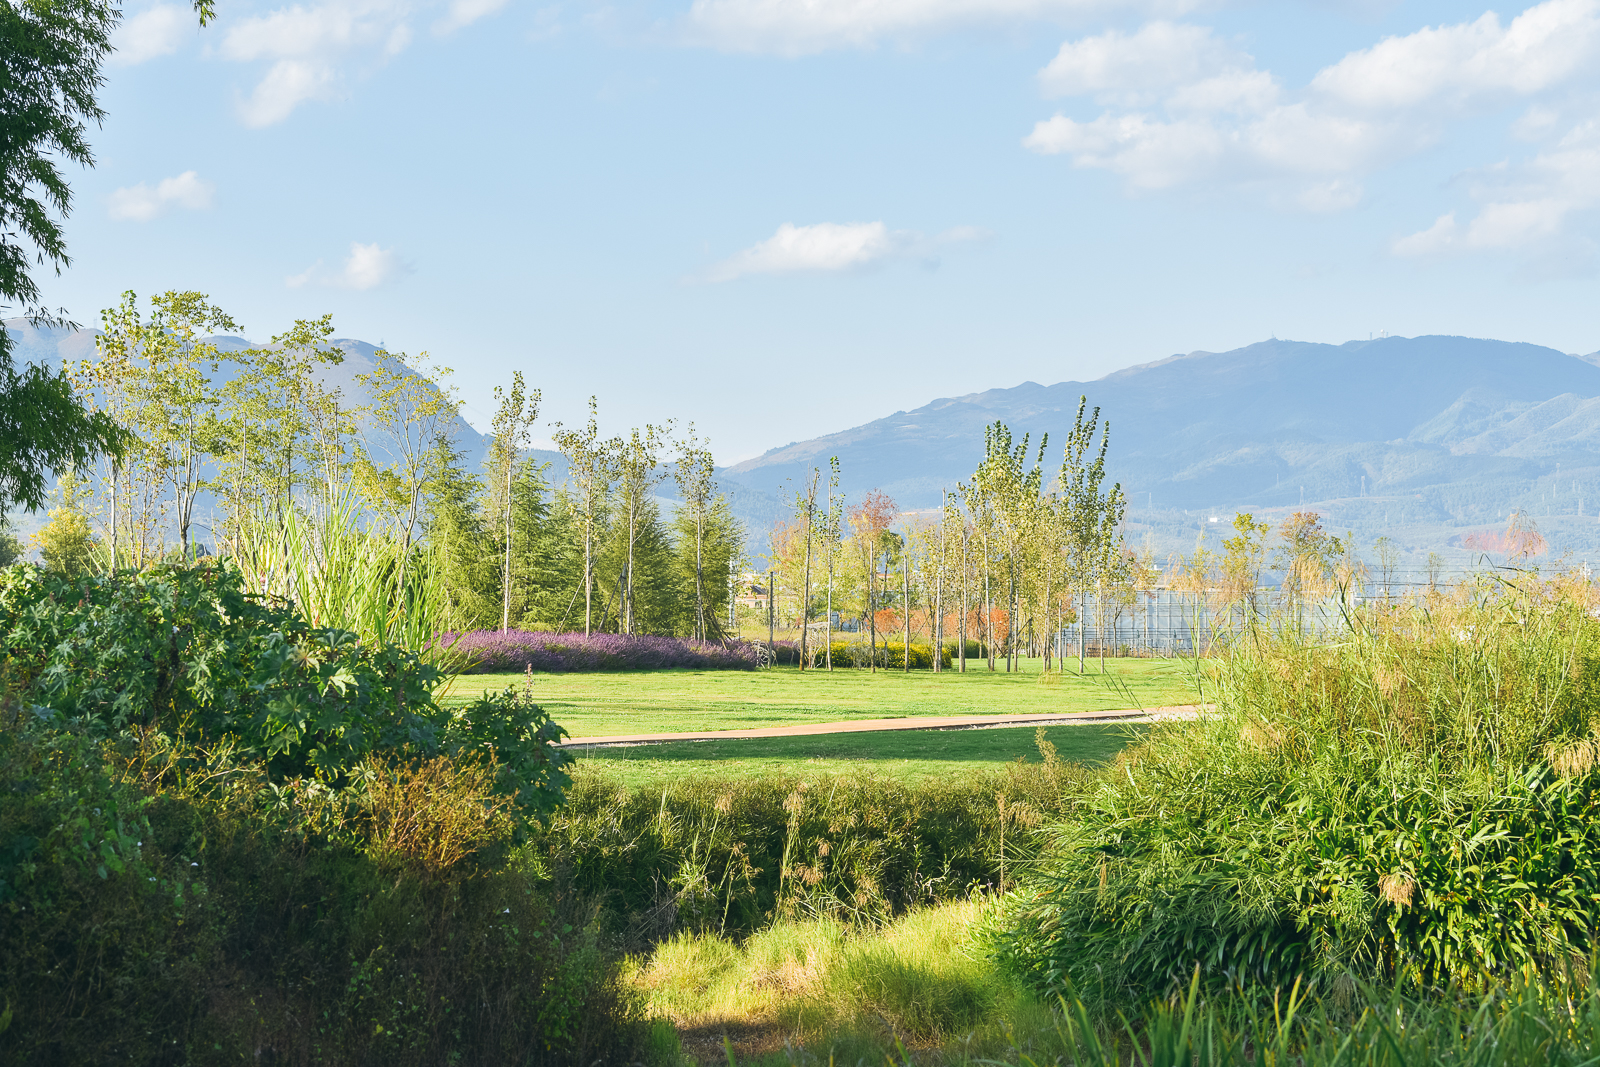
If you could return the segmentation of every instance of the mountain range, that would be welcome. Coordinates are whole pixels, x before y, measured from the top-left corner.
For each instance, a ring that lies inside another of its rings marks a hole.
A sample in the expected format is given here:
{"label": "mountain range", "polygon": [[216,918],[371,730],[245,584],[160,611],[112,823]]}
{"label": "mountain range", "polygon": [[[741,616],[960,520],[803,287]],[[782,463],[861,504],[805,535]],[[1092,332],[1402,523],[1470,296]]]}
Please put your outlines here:
{"label": "mountain range", "polygon": [[1409,531],[1410,548],[1450,547],[1466,528],[1498,524],[1515,508],[1571,530],[1560,542],[1576,552],[1600,547],[1594,512],[1600,504],[1600,352],[1582,357],[1531,344],[1448,336],[1385,337],[1334,345],[1272,339],[1227,352],[1191,352],[1120,370],[1094,381],[1020,385],[945,398],[850,429],[778,448],[729,468],[725,476],[752,488],[776,489],[837,455],[847,493],[882,488],[904,508],[930,508],[971,474],[981,457],[984,424],[1004,421],[1016,437],[1051,435],[1046,470],[1054,471],[1081,397],[1109,423],[1108,475],[1124,486],[1135,523],[1171,537],[1242,509],[1277,516],[1304,506],[1363,536]]}
{"label": "mountain range", "polygon": [[[1045,468],[1052,473],[1082,397],[1109,426],[1108,474],[1128,493],[1132,529],[1148,531],[1164,550],[1183,544],[1238,509],[1275,517],[1305,507],[1365,539],[1388,533],[1412,553],[1458,547],[1464,531],[1501,524],[1513,509],[1534,515],[1554,542],[1573,552],[1600,551],[1600,353],[1574,355],[1532,344],[1449,336],[1388,337],[1335,345],[1272,339],[1222,353],[1196,351],[1130,367],[1090,382],[1032,383],[944,398],[855,427],[790,444],[718,471],[722,483],[759,545],[764,530],[808,472],[838,455],[847,496],[881,488],[908,511],[938,507],[942,494],[970,477],[982,455],[983,427],[998,420],[1036,445],[1049,434]],[[39,330],[10,319],[18,359],[54,365],[93,354],[92,331]],[[356,375],[376,366],[378,349],[364,341],[335,341],[346,361],[324,374],[353,403],[363,399]],[[460,419],[455,438],[474,466],[486,452],[486,438]],[[540,452],[556,481],[565,473],[562,456]],[[224,350],[247,346],[240,338],[217,338]],[[674,487],[668,479],[659,491],[669,501]]]}

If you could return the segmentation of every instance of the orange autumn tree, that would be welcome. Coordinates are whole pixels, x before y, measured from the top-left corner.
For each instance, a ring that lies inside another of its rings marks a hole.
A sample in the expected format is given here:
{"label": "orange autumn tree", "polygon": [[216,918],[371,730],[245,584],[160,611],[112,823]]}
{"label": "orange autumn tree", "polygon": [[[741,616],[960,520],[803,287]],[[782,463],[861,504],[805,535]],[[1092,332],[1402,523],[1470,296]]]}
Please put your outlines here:
{"label": "orange autumn tree", "polygon": [[846,519],[852,535],[845,554],[863,582],[862,616],[869,621],[872,670],[876,670],[876,655],[877,611],[879,595],[879,561],[899,547],[899,538],[889,529],[898,514],[898,507],[893,499],[879,490],[872,490],[856,505],[847,511]]}

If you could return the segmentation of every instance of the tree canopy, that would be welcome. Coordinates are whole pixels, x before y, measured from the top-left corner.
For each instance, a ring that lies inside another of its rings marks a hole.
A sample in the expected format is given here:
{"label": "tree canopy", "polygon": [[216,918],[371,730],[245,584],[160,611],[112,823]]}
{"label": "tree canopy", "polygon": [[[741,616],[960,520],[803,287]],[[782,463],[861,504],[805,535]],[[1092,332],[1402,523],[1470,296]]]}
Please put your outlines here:
{"label": "tree canopy", "polygon": [[[96,96],[104,83],[101,66],[111,51],[109,37],[121,19],[121,7],[109,0],[0,0],[0,307],[17,310],[41,325],[62,322],[62,316],[45,311],[33,268],[69,266],[62,221],[70,210],[71,191],[59,163],[95,164],[87,135],[90,121],[97,125],[105,118]],[[32,365],[16,368],[9,334],[0,328],[0,508],[20,503],[33,510],[43,504],[47,474],[84,463],[97,453],[119,449],[124,440],[114,421],[79,404],[63,371]],[[201,25],[213,17],[213,0],[194,0]]]}

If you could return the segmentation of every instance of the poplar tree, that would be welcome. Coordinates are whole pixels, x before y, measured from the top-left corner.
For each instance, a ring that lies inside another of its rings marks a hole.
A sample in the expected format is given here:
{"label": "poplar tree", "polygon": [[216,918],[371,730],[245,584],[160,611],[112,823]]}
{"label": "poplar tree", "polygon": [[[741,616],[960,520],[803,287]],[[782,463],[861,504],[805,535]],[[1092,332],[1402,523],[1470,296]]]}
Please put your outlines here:
{"label": "poplar tree", "polygon": [[537,420],[542,394],[538,388],[527,392],[521,371],[515,371],[509,394],[496,385],[494,392],[499,403],[493,422],[493,434],[490,451],[490,464],[494,478],[492,497],[503,534],[503,545],[501,575],[502,595],[501,629],[508,632],[511,612],[513,540],[513,483],[521,450],[527,446],[531,429]]}
{"label": "poplar tree", "polygon": [[634,573],[635,551],[648,504],[654,506],[650,499],[653,489],[665,476],[665,472],[658,470],[660,453],[665,446],[672,424],[670,419],[665,426],[646,424],[642,429],[634,428],[627,439],[620,442],[617,451],[617,489],[625,522],[627,556],[622,581],[620,613],[625,628],[620,632],[631,634],[635,632],[636,603]]}
{"label": "poplar tree", "polygon": [[[429,456],[439,438],[449,432],[458,412],[458,402],[435,378],[449,376],[449,368],[433,368],[431,376],[408,372],[405,353],[396,356],[380,349],[375,355],[375,370],[355,378],[370,394],[371,402],[358,409],[363,427],[353,466],[357,486],[371,502],[392,511],[400,538],[400,560],[396,577],[396,590],[403,590],[412,546],[424,512]],[[423,352],[419,361],[426,367],[427,353]]]}
{"label": "poplar tree", "polygon": [[134,420],[148,447],[151,468],[173,492],[174,517],[183,558],[189,559],[194,505],[199,493],[211,485],[206,473],[211,460],[224,446],[221,414],[223,395],[215,383],[223,357],[213,342],[204,339],[205,334],[240,328],[228,314],[210,303],[208,297],[196,291],[169,291],[151,299],[151,315],[137,333],[141,367],[134,383]]}
{"label": "poplar tree", "polygon": [[685,520],[679,527],[683,534],[693,545],[694,623],[691,636],[706,641],[709,631],[705,575],[705,542],[714,489],[714,461],[707,442],[699,440],[691,421],[686,436],[678,442],[678,459],[673,472],[679,491],[681,503],[680,513]]}
{"label": "poplar tree", "polygon": [[600,438],[597,423],[597,399],[592,395],[589,402],[589,419],[581,430],[566,429],[560,421],[555,424],[554,442],[569,461],[569,477],[573,484],[572,511],[578,522],[583,542],[583,568],[582,581],[584,600],[585,635],[593,633],[593,604],[596,542],[611,486],[616,477],[617,456],[621,443],[616,439],[605,441]]}

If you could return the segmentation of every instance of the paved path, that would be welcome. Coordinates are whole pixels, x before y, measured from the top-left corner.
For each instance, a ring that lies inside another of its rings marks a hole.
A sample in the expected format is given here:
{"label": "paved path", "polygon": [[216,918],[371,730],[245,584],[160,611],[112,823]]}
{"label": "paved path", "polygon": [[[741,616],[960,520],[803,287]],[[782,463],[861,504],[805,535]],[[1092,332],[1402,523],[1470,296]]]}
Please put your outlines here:
{"label": "paved path", "polygon": [[1198,704],[1166,707],[1058,714],[1038,713],[1009,715],[999,714],[972,716],[925,716],[862,720],[738,730],[601,736],[568,738],[560,748],[592,748],[663,743],[668,742],[749,739],[886,731],[965,729],[1114,722],[1135,723],[1196,718],[1200,709]]}

